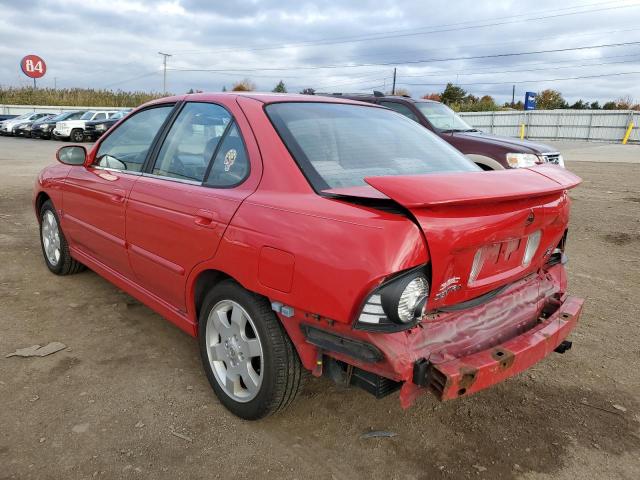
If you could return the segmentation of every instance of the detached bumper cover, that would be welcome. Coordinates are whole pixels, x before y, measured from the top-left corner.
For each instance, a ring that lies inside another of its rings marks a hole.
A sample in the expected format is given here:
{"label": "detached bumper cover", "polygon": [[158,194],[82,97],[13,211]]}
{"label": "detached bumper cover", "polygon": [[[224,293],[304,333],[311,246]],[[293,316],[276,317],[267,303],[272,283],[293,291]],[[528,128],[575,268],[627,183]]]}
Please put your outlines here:
{"label": "detached bumper cover", "polygon": [[559,346],[575,326],[581,313],[584,300],[576,297],[565,296],[557,310],[547,318],[540,321],[538,325],[525,332],[498,345],[469,355],[435,364],[424,365],[424,360],[415,363],[413,382],[406,382],[400,399],[403,406],[409,406],[418,394],[426,387],[442,400],[448,400],[471,394],[489,387],[529,368],[547,356]]}

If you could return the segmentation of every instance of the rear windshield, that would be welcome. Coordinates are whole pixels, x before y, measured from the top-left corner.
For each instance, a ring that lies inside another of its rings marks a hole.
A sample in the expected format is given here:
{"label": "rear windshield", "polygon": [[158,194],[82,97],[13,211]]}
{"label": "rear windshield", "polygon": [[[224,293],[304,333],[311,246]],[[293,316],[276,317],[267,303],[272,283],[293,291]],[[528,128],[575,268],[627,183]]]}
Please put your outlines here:
{"label": "rear windshield", "polygon": [[479,168],[451,146],[420,125],[395,112],[375,107],[326,103],[299,103],[292,102],[272,104],[266,107],[266,111],[280,136],[298,164],[317,191],[329,189],[365,185],[364,178],[374,176],[415,175],[442,172],[475,171]]}

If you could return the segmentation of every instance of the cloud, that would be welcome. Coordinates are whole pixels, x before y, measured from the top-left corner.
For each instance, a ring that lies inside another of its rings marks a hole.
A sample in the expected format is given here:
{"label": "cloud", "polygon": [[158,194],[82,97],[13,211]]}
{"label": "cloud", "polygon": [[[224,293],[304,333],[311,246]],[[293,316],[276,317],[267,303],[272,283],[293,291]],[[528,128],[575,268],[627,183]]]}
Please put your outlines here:
{"label": "cloud", "polygon": [[[24,54],[35,53],[45,58],[49,70],[39,85],[69,87],[87,87],[159,91],[163,88],[160,51],[174,54],[168,60],[168,90],[181,93],[189,89],[218,90],[248,76],[263,90],[270,90],[282,78],[291,91],[313,86],[325,91],[360,91],[389,88],[394,66],[398,69],[398,85],[417,95],[440,91],[448,81],[456,82],[475,95],[493,94],[499,101],[510,100],[512,81],[520,98],[526,90],[559,89],[570,102],[579,98],[602,101],[628,95],[640,101],[640,75],[540,82],[550,79],[640,71],[640,47],[634,46],[515,56],[442,61],[435,60],[565,48],[570,47],[640,41],[640,6],[629,1],[597,3],[577,0],[568,5],[549,0],[479,2],[466,0],[456,2],[392,1],[255,1],[213,2],[206,0],[102,0],[14,1],[0,0],[0,86],[30,84],[17,65]],[[364,63],[388,63],[384,65],[345,67]],[[225,70],[216,72],[187,72],[196,69]],[[316,68],[329,65],[343,66],[339,68]],[[591,13],[569,15],[577,10]]]}

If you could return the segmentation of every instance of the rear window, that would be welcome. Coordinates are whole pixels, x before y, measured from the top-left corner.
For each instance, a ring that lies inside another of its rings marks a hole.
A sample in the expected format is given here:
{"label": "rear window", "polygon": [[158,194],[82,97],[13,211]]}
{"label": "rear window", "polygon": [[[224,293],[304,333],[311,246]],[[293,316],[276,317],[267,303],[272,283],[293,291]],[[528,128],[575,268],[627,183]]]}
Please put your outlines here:
{"label": "rear window", "polygon": [[480,169],[451,146],[423,127],[401,115],[391,111],[374,107],[326,103],[299,103],[292,102],[267,105],[266,111],[283,141],[306,176],[317,191],[329,189],[365,185],[364,178],[374,176],[416,175],[442,172],[475,171]]}

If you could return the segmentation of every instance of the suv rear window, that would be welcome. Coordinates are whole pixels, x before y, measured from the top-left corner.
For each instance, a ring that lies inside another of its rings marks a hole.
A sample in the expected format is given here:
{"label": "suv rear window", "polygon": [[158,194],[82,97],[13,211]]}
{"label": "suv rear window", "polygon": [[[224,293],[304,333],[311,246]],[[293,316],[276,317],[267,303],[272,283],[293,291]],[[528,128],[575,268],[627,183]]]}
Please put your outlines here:
{"label": "suv rear window", "polygon": [[451,146],[423,127],[401,115],[381,108],[346,104],[320,103],[302,103],[288,102],[268,105],[265,110],[283,141],[316,191],[329,189],[365,185],[364,178],[374,176],[410,175],[458,171],[475,171],[480,169]]}

